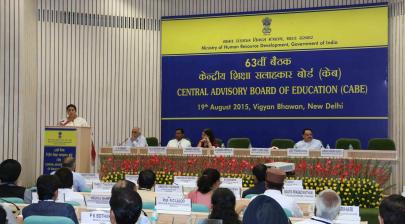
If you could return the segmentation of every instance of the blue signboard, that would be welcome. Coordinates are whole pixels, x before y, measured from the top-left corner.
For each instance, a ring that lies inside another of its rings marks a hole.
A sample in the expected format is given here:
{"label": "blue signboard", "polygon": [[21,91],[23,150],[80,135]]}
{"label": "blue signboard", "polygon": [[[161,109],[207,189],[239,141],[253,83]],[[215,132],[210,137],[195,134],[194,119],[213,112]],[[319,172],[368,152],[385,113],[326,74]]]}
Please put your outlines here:
{"label": "blue signboard", "polygon": [[45,146],[44,149],[44,165],[43,174],[49,174],[57,170],[62,167],[62,163],[65,157],[70,157],[76,158],[76,147],[61,147],[49,146]]}
{"label": "blue signboard", "polygon": [[[174,136],[175,128],[184,128],[187,136],[196,145],[204,128],[212,128],[216,137],[225,140],[234,137],[249,137],[255,147],[269,147],[273,138],[290,138],[296,141],[300,140],[302,128],[311,128],[314,132],[314,137],[333,147],[337,139],[342,137],[359,138],[363,143],[364,148],[369,138],[387,137],[388,121],[388,57],[386,21],[386,5],[379,4],[357,9],[336,9],[332,10],[316,9],[320,14],[314,14],[313,10],[303,11],[299,13],[313,13],[299,20],[314,18],[335,21],[336,13],[344,13],[345,18],[337,22],[336,27],[343,27],[348,30],[332,30],[329,39],[324,39],[327,23],[321,24],[314,28],[310,24],[305,36],[299,28],[282,34],[276,34],[276,27],[267,24],[282,23],[283,18],[294,26],[294,19],[299,19],[296,12],[287,12],[280,17],[279,13],[275,16],[270,12],[257,15],[260,22],[262,34],[253,33],[249,36],[239,27],[242,38],[231,32],[215,33],[221,23],[229,20],[234,21],[236,16],[243,22],[247,16],[248,22],[255,21],[255,15],[216,15],[216,20],[210,17],[198,17],[166,18],[163,23],[162,34],[163,41],[162,60],[162,145]],[[204,28],[203,32],[209,32],[214,39],[220,36],[221,44],[209,46],[205,38],[198,39],[199,34],[203,36],[208,34],[185,32],[190,34],[189,39],[176,44],[175,37],[181,35],[181,25],[185,29],[199,25]],[[377,39],[372,41],[367,34],[376,32]],[[364,25],[368,23],[379,24],[373,27]],[[201,44],[198,51],[192,47]],[[356,21],[351,21],[348,17],[356,17]],[[247,25],[246,32],[253,28]],[[241,26],[248,24],[240,22]],[[165,40],[165,34],[170,42]],[[373,20],[368,19],[373,15]]]}

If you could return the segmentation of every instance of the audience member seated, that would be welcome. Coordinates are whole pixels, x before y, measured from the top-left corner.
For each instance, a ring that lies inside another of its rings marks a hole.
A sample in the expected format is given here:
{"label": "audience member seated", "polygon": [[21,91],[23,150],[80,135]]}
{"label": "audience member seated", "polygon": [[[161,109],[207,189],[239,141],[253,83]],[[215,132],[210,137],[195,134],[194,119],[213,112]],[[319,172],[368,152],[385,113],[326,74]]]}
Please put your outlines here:
{"label": "audience member seated", "polygon": [[282,207],[272,198],[263,195],[259,195],[250,202],[244,213],[243,218],[243,223],[252,224],[288,224],[289,220],[286,215]]}
{"label": "audience member seated", "polygon": [[7,215],[5,210],[0,204],[0,224],[6,224],[8,220],[7,219]]}
{"label": "audience member seated", "polygon": [[184,138],[184,129],[180,128],[177,128],[175,134],[175,139],[170,140],[167,145],[167,147],[174,148],[184,148],[191,147],[191,142],[188,140]]}
{"label": "audience member seated", "polygon": [[141,214],[142,206],[142,200],[140,196],[137,192],[127,189],[123,188],[119,190],[117,188],[114,193],[111,197],[109,203],[111,208],[110,213],[110,219],[112,224],[136,224]]}
{"label": "audience member seated", "polygon": [[21,166],[19,162],[15,160],[11,159],[8,159],[3,161],[0,165],[0,181],[1,179],[0,188],[0,198],[5,197],[14,197],[24,199],[24,197],[26,189],[23,187],[17,185],[17,181],[21,173]]}
{"label": "audience member seated", "polygon": [[254,178],[254,186],[243,192],[242,196],[244,199],[247,195],[252,194],[262,194],[266,191],[265,180],[267,167],[263,164],[257,164],[252,170],[252,171]]}
{"label": "audience member seated", "polygon": [[70,157],[66,157],[63,161],[62,166],[71,170],[73,174],[73,190],[77,192],[82,192],[87,190],[86,183],[86,182],[83,176],[79,173],[77,173],[75,172],[76,168],[76,162],[74,158]]}
{"label": "audience member seated", "polygon": [[[127,180],[120,180],[114,185],[111,191],[111,195],[119,194],[122,190],[125,190],[136,191],[136,187],[135,183],[132,182]],[[146,213],[142,211],[141,214],[138,219],[137,224],[150,224],[149,220]]]}
{"label": "audience member seated", "polygon": [[306,149],[310,150],[319,149],[323,148],[322,142],[316,139],[313,139],[313,134],[312,129],[307,128],[303,130],[302,134],[303,140],[300,141],[295,144],[294,148],[302,149]]}
{"label": "audience member seated", "polygon": [[239,216],[235,211],[236,199],[233,193],[233,192],[226,188],[219,188],[214,191],[214,192],[211,199],[212,203],[212,209],[210,214],[208,218],[211,219],[217,219],[222,220],[222,224],[234,224],[243,223],[239,220]]}
{"label": "audience member seated", "polygon": [[379,210],[379,220],[380,224],[401,224],[405,223],[405,197],[404,197],[400,195],[391,195],[383,200],[380,205]]}
{"label": "audience member seated", "polygon": [[11,209],[5,205],[0,205],[0,224],[17,224],[17,221]]}
{"label": "audience member seated", "polygon": [[197,185],[198,189],[195,191],[191,191],[187,196],[187,198],[191,199],[192,203],[204,204],[210,208],[212,207],[211,200],[213,191],[214,191],[219,187],[220,183],[220,174],[217,169],[208,168],[203,171],[202,176],[198,178]]}
{"label": "audience member seated", "polygon": [[73,186],[73,174],[71,170],[63,167],[63,168],[58,169],[55,173],[55,174],[59,179],[61,183],[59,187],[58,194],[63,194],[59,196],[63,196],[66,202],[76,202],[80,204],[81,206],[85,206],[84,197],[80,193],[74,192],[72,188]]}
{"label": "audience member seated", "polygon": [[143,136],[139,127],[136,127],[132,129],[131,136],[126,142],[125,144],[126,146],[135,147],[145,147],[149,146],[147,144],[146,138]]}
{"label": "audience member seated", "polygon": [[216,141],[216,139],[214,135],[212,130],[208,128],[206,129],[204,129],[202,133],[202,138],[199,142],[197,146],[197,147],[208,148],[219,147],[219,146]]}
{"label": "audience member seated", "polygon": [[144,201],[149,201],[147,202],[153,201],[154,203],[156,195],[154,191],[154,188],[156,177],[155,173],[151,170],[147,169],[149,170],[144,170],[139,173],[138,182],[138,188],[137,192],[139,193],[143,200]]}
{"label": "audience member seated", "polygon": [[71,205],[63,203],[59,203],[55,202],[58,196],[58,189],[61,183],[58,177],[54,175],[43,175],[38,178],[36,183],[38,196],[39,198],[39,202],[34,204],[29,205],[22,210],[22,214],[24,219],[30,216],[36,215],[41,216],[61,216],[69,218],[78,224],[78,220],[74,209]]}
{"label": "audience member seated", "polygon": [[317,197],[315,204],[315,216],[310,219],[300,222],[296,223],[299,224],[332,224],[333,222],[339,214],[341,205],[341,200],[338,194],[335,191],[328,189],[321,192],[320,193]]}
{"label": "audience member seated", "polygon": [[286,173],[283,170],[275,168],[269,168],[271,169],[267,169],[266,176],[266,186],[268,190],[265,191],[264,195],[271,197],[279,203],[283,209],[287,209],[288,210],[292,213],[294,217],[302,217],[303,215],[302,211],[301,210],[298,206],[296,202],[292,199],[283,195],[282,194],[282,190],[284,185],[284,181],[286,177]]}
{"label": "audience member seated", "polygon": [[111,195],[112,195],[121,190],[124,189],[130,190],[137,191],[136,185],[132,181],[126,180],[119,180],[113,187],[111,191]]}

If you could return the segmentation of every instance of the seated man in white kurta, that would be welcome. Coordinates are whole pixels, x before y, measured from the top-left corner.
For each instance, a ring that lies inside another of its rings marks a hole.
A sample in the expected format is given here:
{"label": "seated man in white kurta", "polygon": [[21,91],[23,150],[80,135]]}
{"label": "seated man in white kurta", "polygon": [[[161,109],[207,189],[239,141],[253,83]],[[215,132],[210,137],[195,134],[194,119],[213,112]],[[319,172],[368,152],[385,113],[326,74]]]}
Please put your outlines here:
{"label": "seated man in white kurta", "polygon": [[125,144],[126,146],[135,147],[147,147],[148,145],[146,139],[141,133],[141,132],[140,128],[136,127],[132,129],[131,136],[126,142]]}
{"label": "seated man in white kurta", "polygon": [[176,131],[175,135],[175,139],[170,140],[168,143],[167,147],[170,148],[184,148],[191,147],[191,142],[188,140],[184,138],[184,129],[180,128],[177,128]]}
{"label": "seated man in white kurta", "polygon": [[283,170],[275,168],[269,168],[266,172],[266,178],[265,178],[267,190],[263,194],[272,198],[279,203],[282,208],[290,211],[294,217],[303,217],[303,213],[298,205],[295,200],[286,196],[282,194],[282,190],[284,185],[285,177],[286,179],[286,174]]}
{"label": "seated man in white kurta", "polygon": [[316,139],[313,139],[313,133],[311,129],[307,128],[303,130],[303,135],[302,133],[303,140],[302,140],[298,142],[294,145],[294,148],[303,149],[313,150],[314,149],[319,149],[323,148],[322,142]]}

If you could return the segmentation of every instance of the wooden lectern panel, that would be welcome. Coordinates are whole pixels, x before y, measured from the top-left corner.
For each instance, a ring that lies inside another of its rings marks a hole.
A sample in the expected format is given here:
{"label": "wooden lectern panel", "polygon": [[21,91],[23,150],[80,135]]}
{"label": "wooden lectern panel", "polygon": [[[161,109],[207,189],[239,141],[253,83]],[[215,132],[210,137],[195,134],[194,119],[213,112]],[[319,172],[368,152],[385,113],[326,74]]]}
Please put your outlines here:
{"label": "wooden lectern panel", "polygon": [[82,173],[88,173],[90,172],[91,164],[91,146],[92,142],[91,137],[91,128],[89,127],[77,127],[77,133],[78,139],[76,151],[76,171]]}

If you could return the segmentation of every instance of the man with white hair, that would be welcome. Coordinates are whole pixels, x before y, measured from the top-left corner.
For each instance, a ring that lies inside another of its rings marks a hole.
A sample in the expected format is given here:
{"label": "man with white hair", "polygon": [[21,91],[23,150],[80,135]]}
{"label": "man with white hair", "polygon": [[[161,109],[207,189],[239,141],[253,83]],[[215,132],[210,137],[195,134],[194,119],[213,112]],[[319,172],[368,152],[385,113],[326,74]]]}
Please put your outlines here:
{"label": "man with white hair", "polygon": [[131,133],[131,137],[129,138],[128,139],[125,144],[126,146],[135,147],[147,147],[148,145],[145,137],[142,135],[141,130],[139,127],[134,127],[136,128],[133,128]]}
{"label": "man with white hair", "polygon": [[321,192],[320,193],[317,198],[315,204],[315,216],[314,216],[310,219],[301,222],[295,223],[298,224],[332,224],[334,219],[337,217],[340,211],[341,204],[341,200],[339,196],[335,191],[328,189]]}

